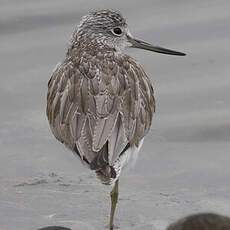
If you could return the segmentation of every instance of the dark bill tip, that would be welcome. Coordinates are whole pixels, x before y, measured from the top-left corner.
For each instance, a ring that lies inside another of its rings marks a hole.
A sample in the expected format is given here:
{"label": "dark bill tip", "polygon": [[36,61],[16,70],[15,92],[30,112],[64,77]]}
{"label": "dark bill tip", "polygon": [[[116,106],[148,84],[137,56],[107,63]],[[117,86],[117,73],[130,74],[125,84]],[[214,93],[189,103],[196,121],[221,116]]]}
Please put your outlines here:
{"label": "dark bill tip", "polygon": [[171,55],[181,56],[185,56],[186,54],[184,53],[173,50],[172,50],[157,46],[154,46],[146,42],[136,39],[132,38],[133,37],[128,37],[129,42],[131,43],[133,48],[138,48],[151,51],[164,54]]}

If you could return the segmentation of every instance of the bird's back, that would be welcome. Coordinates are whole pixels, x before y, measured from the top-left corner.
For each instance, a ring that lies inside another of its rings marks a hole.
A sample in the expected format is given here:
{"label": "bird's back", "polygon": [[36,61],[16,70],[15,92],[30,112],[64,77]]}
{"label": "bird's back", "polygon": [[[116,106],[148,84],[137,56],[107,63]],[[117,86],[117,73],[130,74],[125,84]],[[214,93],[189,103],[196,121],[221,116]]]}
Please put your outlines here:
{"label": "bird's back", "polygon": [[135,151],[138,147],[141,141],[150,128],[153,113],[155,109],[155,104],[152,85],[150,81],[140,65],[135,62],[132,58],[126,55],[118,53],[113,50],[98,50],[88,47],[84,47],[72,49],[68,52],[66,59],[60,64],[55,69],[48,84],[47,107],[47,115],[51,129],[56,138],[77,154],[85,164],[97,172],[101,180],[105,183],[109,183],[118,177],[122,166],[121,158],[128,150]]}

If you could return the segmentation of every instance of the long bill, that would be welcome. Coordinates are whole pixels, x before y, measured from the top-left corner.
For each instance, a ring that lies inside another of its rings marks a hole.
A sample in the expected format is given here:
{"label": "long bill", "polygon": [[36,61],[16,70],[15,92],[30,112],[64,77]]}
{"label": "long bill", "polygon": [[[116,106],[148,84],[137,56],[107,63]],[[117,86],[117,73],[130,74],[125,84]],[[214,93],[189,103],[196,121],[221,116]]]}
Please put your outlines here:
{"label": "long bill", "polygon": [[131,44],[131,48],[138,48],[155,52],[165,54],[170,55],[185,56],[186,54],[184,53],[172,50],[157,46],[154,46],[148,43],[134,38],[130,36],[127,36],[128,40]]}

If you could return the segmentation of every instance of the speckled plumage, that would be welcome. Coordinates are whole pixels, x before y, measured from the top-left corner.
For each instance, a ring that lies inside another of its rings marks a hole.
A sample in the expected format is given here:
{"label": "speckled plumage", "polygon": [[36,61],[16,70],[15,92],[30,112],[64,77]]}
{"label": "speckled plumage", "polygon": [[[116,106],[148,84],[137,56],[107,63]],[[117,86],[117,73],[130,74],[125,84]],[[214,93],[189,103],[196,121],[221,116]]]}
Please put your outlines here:
{"label": "speckled plumage", "polygon": [[155,108],[155,104],[152,85],[149,79],[140,65],[133,59],[129,56],[121,52],[124,47],[122,38],[117,38],[108,33],[108,29],[118,25],[126,28],[127,24],[121,15],[115,11],[110,11],[106,10],[91,13],[83,18],[78,28],[73,34],[65,59],[55,69],[48,84],[47,107],[47,115],[51,129],[55,137],[73,151],[79,155],[83,163],[87,165],[96,172],[101,181],[106,184],[110,184],[118,178],[122,167],[124,166],[125,162],[122,158],[128,149],[135,151],[138,147],[141,141],[149,130]]}
{"label": "speckled plumage", "polygon": [[162,47],[152,45],[146,42],[136,39],[131,34],[125,20],[119,12],[111,10],[99,10],[101,11],[92,12],[83,17],[78,27],[73,34],[64,60],[55,69],[48,83],[47,106],[47,116],[54,136],[76,154],[80,157],[81,161],[91,169],[95,171],[102,183],[113,186],[111,193],[111,207],[109,225],[110,230],[114,229],[113,221],[118,200],[119,186],[119,177],[122,169],[136,157],[143,143],[144,137],[148,132],[150,128],[153,114],[155,110],[155,102],[153,89],[149,79],[140,65],[133,59],[122,51],[127,47],[132,47],[170,55],[185,56],[185,54],[177,51],[166,49]]}

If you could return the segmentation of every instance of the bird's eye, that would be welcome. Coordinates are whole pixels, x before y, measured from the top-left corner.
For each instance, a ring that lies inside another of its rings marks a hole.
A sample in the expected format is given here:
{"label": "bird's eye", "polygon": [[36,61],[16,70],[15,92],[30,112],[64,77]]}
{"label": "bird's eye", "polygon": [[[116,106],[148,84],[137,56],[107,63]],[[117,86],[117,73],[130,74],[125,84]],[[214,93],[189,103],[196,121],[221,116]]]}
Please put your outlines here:
{"label": "bird's eye", "polygon": [[112,30],[113,34],[117,35],[118,36],[122,35],[122,31],[121,28],[117,27]]}

